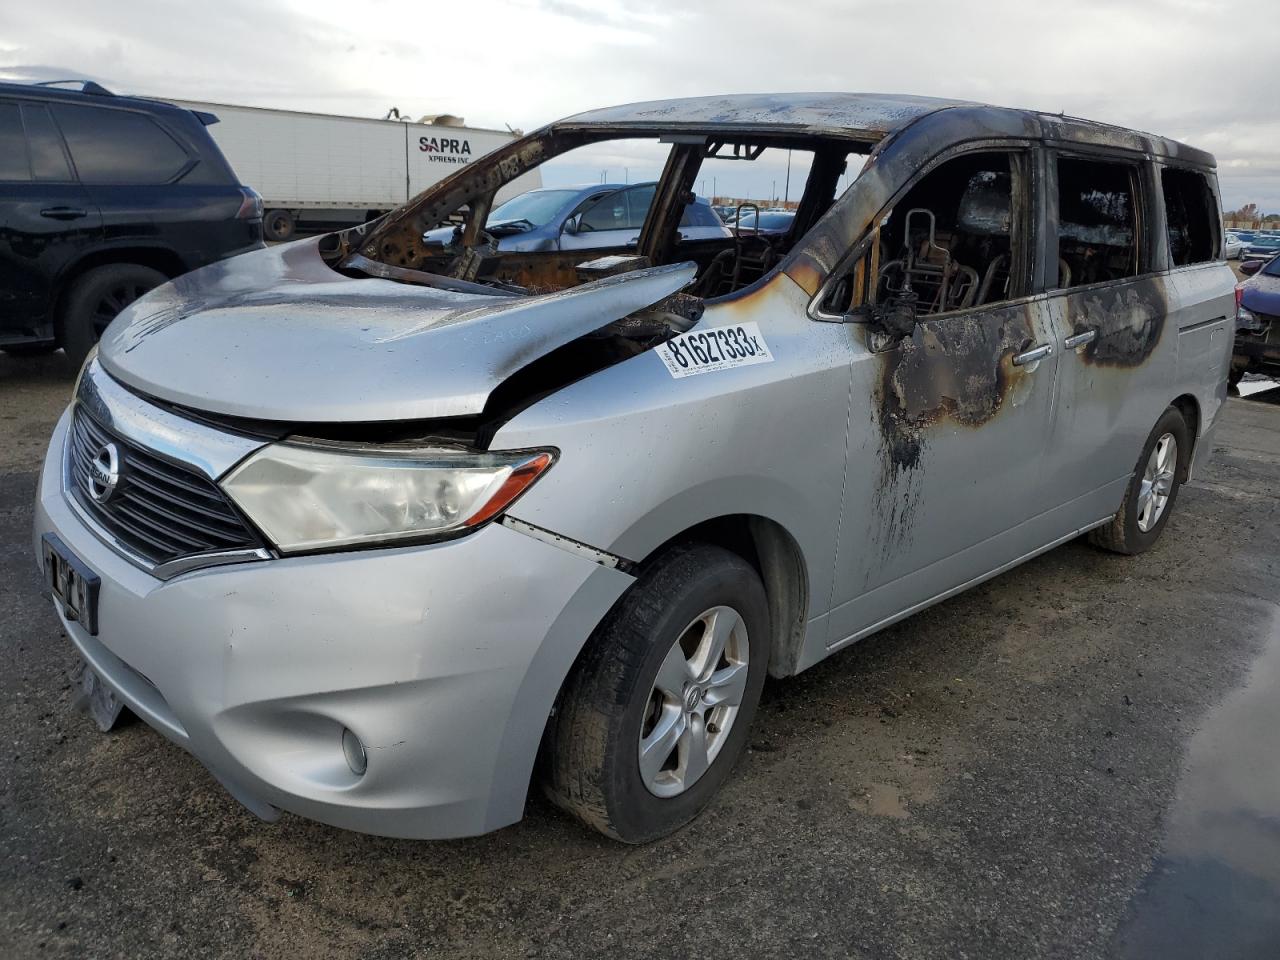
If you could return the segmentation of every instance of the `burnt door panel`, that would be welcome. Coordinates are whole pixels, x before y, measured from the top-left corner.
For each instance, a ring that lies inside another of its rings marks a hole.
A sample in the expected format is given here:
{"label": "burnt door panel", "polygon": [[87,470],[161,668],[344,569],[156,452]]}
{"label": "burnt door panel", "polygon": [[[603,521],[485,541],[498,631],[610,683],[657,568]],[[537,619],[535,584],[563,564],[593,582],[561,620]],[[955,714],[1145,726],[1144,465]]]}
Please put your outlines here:
{"label": "burnt door panel", "polygon": [[847,480],[829,640],[835,646],[1036,550],[1055,536],[1052,506],[1041,494],[1048,428],[1051,424],[1058,353],[1052,346],[1054,329],[1043,298],[923,320],[908,340],[855,362]]}

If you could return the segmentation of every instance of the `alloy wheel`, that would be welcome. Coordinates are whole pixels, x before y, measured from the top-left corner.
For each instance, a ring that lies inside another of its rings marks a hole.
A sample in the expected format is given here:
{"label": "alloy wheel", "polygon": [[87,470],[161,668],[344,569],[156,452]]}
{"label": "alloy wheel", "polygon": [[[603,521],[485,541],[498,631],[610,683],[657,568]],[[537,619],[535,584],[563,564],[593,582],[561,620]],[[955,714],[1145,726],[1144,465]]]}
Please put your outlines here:
{"label": "alloy wheel", "polygon": [[674,797],[686,791],[708,770],[723,746],[738,715],[747,686],[749,647],[746,623],[735,609],[719,605],[703,612],[682,630],[664,658],[648,697],[638,743],[638,760],[642,780],[650,793],[663,798]]}
{"label": "alloy wheel", "polygon": [[1150,532],[1164,513],[1173,484],[1178,462],[1177,442],[1172,433],[1165,433],[1157,441],[1148,460],[1139,488],[1137,502],[1137,526],[1142,533]]}

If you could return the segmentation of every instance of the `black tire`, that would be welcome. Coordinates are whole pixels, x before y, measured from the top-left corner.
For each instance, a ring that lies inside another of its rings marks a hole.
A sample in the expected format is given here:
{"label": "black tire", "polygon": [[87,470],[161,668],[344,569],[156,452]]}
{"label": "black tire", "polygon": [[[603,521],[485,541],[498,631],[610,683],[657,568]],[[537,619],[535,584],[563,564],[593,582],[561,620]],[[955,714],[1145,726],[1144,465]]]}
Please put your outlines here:
{"label": "black tire", "polygon": [[265,239],[270,241],[281,242],[291,239],[295,232],[296,226],[295,219],[290,211],[282,209],[272,209],[266,211],[263,218],[263,230]]}
{"label": "black tire", "polygon": [[[1191,449],[1191,438],[1186,419],[1176,407],[1170,406],[1161,416],[1144,445],[1120,509],[1110,523],[1096,529],[1090,533],[1090,541],[1100,547],[1119,554],[1134,555],[1150,549],[1158,539],[1173,511],[1181,484],[1186,475]],[[1164,508],[1148,530],[1142,530],[1139,525],[1139,502],[1145,471],[1156,445],[1166,434],[1171,435],[1176,443],[1176,463]]]}
{"label": "black tire", "polygon": [[1233,363],[1230,367],[1227,380],[1229,389],[1233,390],[1237,389],[1248,368],[1242,366],[1238,366]]}
{"label": "black tire", "polygon": [[[692,544],[674,548],[651,566],[608,615],[588,643],[566,684],[543,743],[543,787],[553,802],[588,825],[623,843],[641,843],[671,834],[703,811],[730,773],[746,743],[767,670],[770,646],[767,596],[756,571],[738,555],[710,544]],[[638,750],[643,725],[650,722],[650,695],[665,657],[701,614],[719,605],[733,608],[746,626],[747,676],[739,710],[707,770],[676,796],[660,797],[649,791],[641,775]]]}
{"label": "black tire", "polygon": [[59,324],[59,339],[67,354],[76,365],[81,364],[110,322],[127,306],[168,279],[164,274],[152,268],[136,264],[109,264],[88,270],[74,281],[64,304]]}

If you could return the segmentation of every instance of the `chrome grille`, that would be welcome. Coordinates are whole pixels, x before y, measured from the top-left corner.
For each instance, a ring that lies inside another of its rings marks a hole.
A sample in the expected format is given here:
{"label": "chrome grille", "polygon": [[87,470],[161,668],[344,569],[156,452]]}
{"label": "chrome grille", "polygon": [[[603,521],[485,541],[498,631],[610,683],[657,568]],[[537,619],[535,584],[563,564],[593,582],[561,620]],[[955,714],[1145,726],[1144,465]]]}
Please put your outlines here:
{"label": "chrome grille", "polygon": [[[74,415],[68,454],[68,471],[72,494],[93,519],[131,551],[155,565],[194,554],[261,547],[260,540],[215,483],[195,471],[158,457],[105,429],[79,407]],[[91,494],[90,463],[107,443],[114,444],[118,452],[119,481],[112,495],[101,503]]]}

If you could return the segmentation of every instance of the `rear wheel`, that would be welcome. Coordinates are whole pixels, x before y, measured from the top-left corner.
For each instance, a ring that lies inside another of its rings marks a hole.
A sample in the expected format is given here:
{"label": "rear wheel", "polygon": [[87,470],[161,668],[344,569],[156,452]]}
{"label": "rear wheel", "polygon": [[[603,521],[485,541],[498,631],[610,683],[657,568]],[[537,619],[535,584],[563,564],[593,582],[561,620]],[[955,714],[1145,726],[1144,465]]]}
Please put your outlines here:
{"label": "rear wheel", "polygon": [[1120,509],[1110,523],[1091,532],[1090,538],[1093,543],[1106,549],[1123,554],[1137,554],[1149,549],[1158,539],[1172,512],[1191,451],[1190,432],[1183,414],[1172,405],[1162,415],[1145,444]]}
{"label": "rear wheel", "polygon": [[75,280],[65,302],[60,321],[60,340],[68,356],[78,365],[83,361],[113,319],[127,306],[169,278],[155,269],[136,264],[109,264],[89,270]]}
{"label": "rear wheel", "polygon": [[566,685],[544,742],[544,784],[550,799],[585,823],[618,840],[637,844],[669,834],[688,822],[706,806],[729,775],[744,746],[766,674],[769,651],[767,598],[757,572],[738,555],[709,544],[678,547],[652,566],[610,614],[589,642]]}

